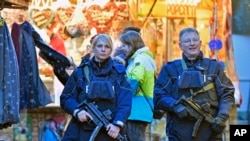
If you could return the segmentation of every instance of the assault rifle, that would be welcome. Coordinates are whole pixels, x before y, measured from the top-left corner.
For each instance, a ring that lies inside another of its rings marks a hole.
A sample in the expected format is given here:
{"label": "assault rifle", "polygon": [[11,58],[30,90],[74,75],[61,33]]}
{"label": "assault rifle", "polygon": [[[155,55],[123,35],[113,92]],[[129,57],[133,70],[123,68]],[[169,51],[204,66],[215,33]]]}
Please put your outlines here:
{"label": "assault rifle", "polygon": [[183,104],[185,107],[186,105],[186,107],[188,111],[190,116],[196,119],[197,119],[197,120],[193,128],[192,137],[195,137],[196,135],[201,122],[204,120],[209,123],[212,124],[214,118],[208,113],[206,112],[194,101],[193,100],[192,98],[188,98],[182,97],[181,99],[180,97],[179,103]]}
{"label": "assault rifle", "polygon": [[[109,109],[103,112],[101,112],[98,108],[98,106],[93,103],[89,103],[85,101],[82,101],[78,106],[78,108],[82,108],[88,112],[93,118],[93,121],[96,126],[89,140],[90,141],[94,141],[95,138],[99,132],[102,127],[106,128],[110,123],[109,121],[111,118],[111,113],[112,113]],[[122,136],[119,132],[117,139],[119,141],[127,141],[127,137],[126,136]]]}

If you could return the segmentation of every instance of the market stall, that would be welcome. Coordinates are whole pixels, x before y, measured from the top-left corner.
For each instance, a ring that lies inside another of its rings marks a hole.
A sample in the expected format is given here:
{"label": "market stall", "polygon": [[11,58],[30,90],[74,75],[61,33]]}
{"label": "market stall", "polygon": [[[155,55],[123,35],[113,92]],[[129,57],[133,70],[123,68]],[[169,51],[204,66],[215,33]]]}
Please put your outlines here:
{"label": "market stall", "polygon": [[[141,0],[137,1],[131,0],[120,0],[114,1],[104,0],[100,1],[96,0],[10,0],[3,0],[1,3],[1,15],[5,20],[11,31],[11,25],[15,22],[18,15],[23,14],[25,19],[34,27],[45,41],[50,42],[45,31],[48,30],[58,34],[64,41],[67,54],[68,57],[72,57],[76,64],[79,64],[82,56],[86,53],[90,38],[97,33],[107,33],[112,37],[115,43],[122,29],[128,26],[135,26],[141,28],[141,34],[144,40],[154,54],[158,73],[162,65],[167,62],[181,57],[181,52],[178,46],[178,34],[181,29],[188,26],[196,27],[201,32],[202,48],[205,56],[217,59],[221,64],[225,66],[229,76],[237,85],[238,79],[235,68],[233,52],[231,40],[231,17],[232,13],[231,6],[231,2],[227,0],[218,1],[202,0],[184,1],[162,0]],[[54,83],[54,75],[51,67],[45,61],[38,57],[39,72],[42,79],[54,100],[50,106],[58,111],[60,101],[58,100],[61,90],[57,90],[58,85]],[[161,126],[158,128],[154,127],[148,131],[150,135],[155,134],[163,138],[165,133]],[[39,122],[38,118],[34,118],[32,122],[34,124],[33,140],[37,140],[37,135]],[[160,124],[164,125],[161,121],[153,122],[156,126]],[[50,115],[47,113],[42,115],[44,118]],[[31,115],[35,115],[36,112],[32,110]],[[42,111],[47,111],[43,109]]]}

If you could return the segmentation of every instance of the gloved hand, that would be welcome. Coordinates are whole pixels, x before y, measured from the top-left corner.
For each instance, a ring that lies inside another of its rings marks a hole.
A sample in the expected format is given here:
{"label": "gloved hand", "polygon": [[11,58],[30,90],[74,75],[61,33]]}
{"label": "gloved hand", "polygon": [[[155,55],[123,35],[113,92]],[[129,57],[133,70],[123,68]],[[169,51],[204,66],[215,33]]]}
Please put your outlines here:
{"label": "gloved hand", "polygon": [[202,110],[203,110],[207,113],[211,112],[210,111],[210,104],[209,103],[205,103],[201,105]]}
{"label": "gloved hand", "polygon": [[224,129],[226,126],[225,124],[226,120],[227,119],[217,116],[219,117],[215,117],[212,123],[212,130],[216,132],[217,133],[221,133]]}
{"label": "gloved hand", "polygon": [[209,113],[211,112],[211,106],[209,100],[205,99],[200,99],[198,100],[193,100],[199,105],[200,105],[201,108],[204,112]]}
{"label": "gloved hand", "polygon": [[189,113],[187,109],[184,105],[180,104],[178,104],[174,106],[174,111],[179,118],[185,118],[189,116]]}

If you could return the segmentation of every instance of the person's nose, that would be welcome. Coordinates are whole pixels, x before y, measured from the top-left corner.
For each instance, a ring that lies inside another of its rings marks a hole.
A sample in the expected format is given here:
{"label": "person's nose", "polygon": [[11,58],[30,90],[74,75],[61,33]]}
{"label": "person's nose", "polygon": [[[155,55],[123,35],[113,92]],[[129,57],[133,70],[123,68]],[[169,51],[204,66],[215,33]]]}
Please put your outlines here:
{"label": "person's nose", "polygon": [[105,46],[102,46],[101,50],[104,51],[105,51]]}
{"label": "person's nose", "polygon": [[190,44],[192,45],[196,43],[195,42],[194,40],[190,40]]}

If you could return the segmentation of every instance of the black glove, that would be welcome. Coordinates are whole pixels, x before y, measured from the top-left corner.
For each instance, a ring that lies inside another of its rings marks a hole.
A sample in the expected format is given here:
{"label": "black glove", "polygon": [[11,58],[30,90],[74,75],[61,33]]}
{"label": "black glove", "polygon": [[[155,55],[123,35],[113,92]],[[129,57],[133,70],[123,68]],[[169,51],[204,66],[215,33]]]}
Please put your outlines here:
{"label": "black glove", "polygon": [[163,110],[159,110],[155,109],[154,111],[153,109],[153,118],[156,119],[160,119],[164,116],[165,112]]}
{"label": "black glove", "polygon": [[210,104],[209,103],[205,103],[201,105],[201,108],[207,113],[211,112],[210,111]]}
{"label": "black glove", "polygon": [[188,110],[185,106],[181,104],[178,104],[174,106],[174,111],[179,118],[184,118],[189,116],[189,114]]}
{"label": "black glove", "polygon": [[217,133],[221,133],[224,129],[226,126],[225,124],[226,120],[227,119],[217,116],[219,117],[215,117],[212,123],[212,130]]}
{"label": "black glove", "polygon": [[199,106],[200,104],[201,109],[205,112],[207,113],[211,113],[211,106],[209,100],[205,99],[200,99],[198,100],[194,100],[194,102],[196,102]]}

